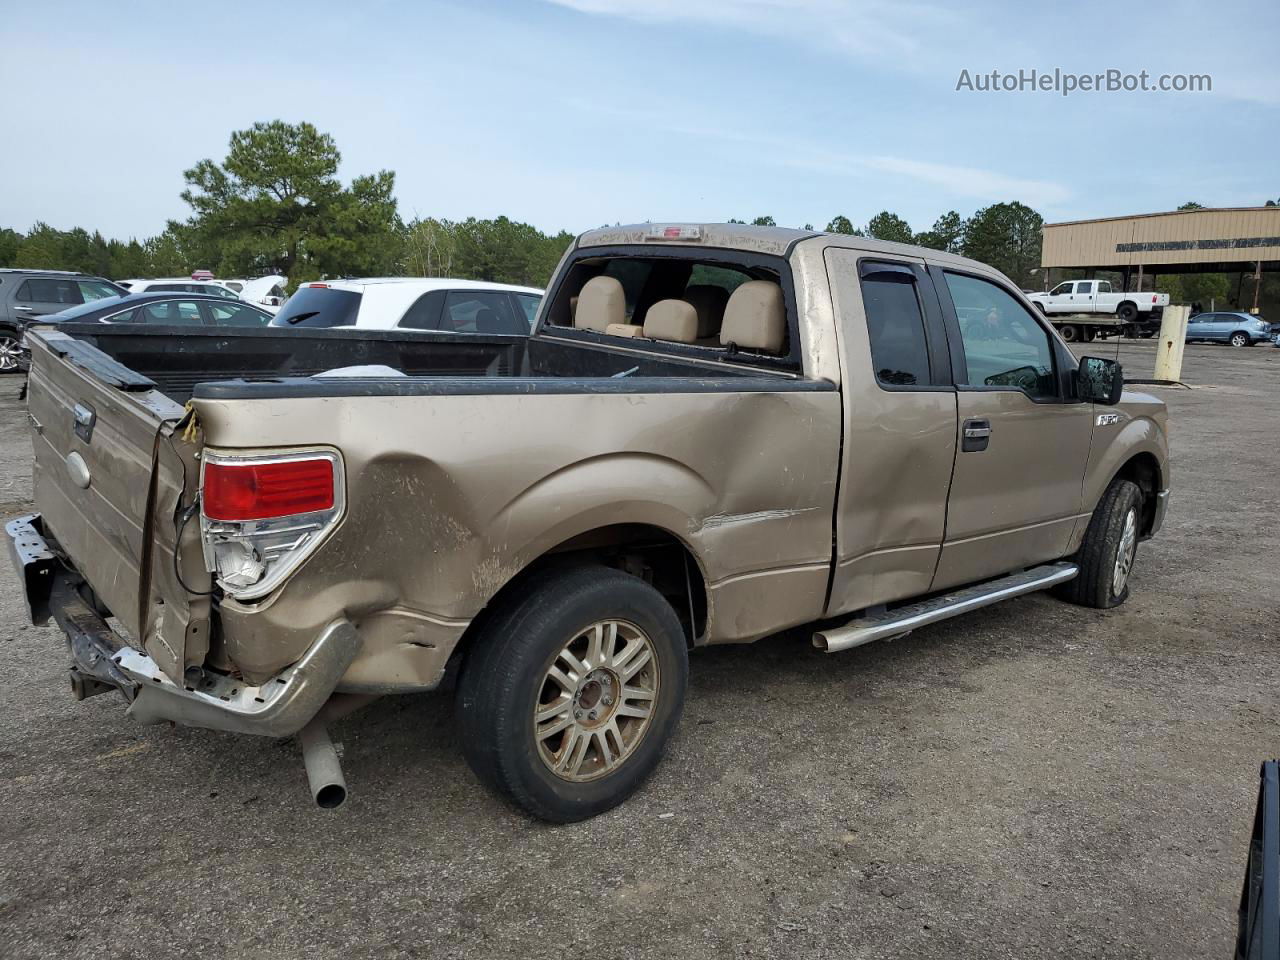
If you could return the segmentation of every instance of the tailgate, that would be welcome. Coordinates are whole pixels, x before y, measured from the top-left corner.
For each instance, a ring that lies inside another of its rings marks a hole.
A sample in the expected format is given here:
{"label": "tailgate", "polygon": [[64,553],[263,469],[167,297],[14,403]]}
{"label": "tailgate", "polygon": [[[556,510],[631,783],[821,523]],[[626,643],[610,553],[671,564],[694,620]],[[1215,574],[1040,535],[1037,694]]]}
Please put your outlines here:
{"label": "tailgate", "polygon": [[[198,490],[198,443],[185,442],[178,427],[185,410],[155,389],[155,385],[95,348],[58,331],[44,329],[27,332],[32,355],[27,404],[32,424],[35,500],[46,530],[133,640],[131,644],[145,651],[175,683],[181,683],[185,667],[202,663],[208,649],[208,622],[210,578],[202,561],[197,518],[183,525],[181,518]],[[181,531],[182,545],[175,564],[175,546]]]}

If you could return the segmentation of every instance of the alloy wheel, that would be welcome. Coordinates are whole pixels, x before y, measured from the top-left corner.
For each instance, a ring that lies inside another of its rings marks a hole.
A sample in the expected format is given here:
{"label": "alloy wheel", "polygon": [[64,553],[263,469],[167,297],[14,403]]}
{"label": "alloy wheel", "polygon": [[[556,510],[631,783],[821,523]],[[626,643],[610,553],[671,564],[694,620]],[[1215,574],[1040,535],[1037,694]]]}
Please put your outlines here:
{"label": "alloy wheel", "polygon": [[615,770],[632,755],[651,725],[661,680],[653,641],[638,626],[622,620],[604,620],[592,624],[572,638],[555,656],[545,674],[534,709],[534,735],[541,760],[557,777],[572,782],[592,781]]}

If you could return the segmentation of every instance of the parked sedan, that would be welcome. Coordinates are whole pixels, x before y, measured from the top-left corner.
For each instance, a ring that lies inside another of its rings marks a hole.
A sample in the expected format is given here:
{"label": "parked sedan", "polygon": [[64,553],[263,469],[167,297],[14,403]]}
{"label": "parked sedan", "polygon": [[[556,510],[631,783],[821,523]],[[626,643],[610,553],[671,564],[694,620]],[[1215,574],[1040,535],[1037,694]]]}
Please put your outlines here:
{"label": "parked sedan", "polygon": [[1189,319],[1185,340],[1189,343],[1199,341],[1229,343],[1233,346],[1242,347],[1272,340],[1271,324],[1261,317],[1244,312],[1213,312],[1199,314]]}

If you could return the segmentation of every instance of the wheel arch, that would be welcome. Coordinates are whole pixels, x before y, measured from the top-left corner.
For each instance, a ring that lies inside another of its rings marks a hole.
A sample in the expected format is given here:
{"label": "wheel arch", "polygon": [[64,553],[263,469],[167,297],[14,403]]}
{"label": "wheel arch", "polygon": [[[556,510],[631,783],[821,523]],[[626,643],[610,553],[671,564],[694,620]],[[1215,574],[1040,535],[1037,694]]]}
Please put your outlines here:
{"label": "wheel arch", "polygon": [[649,583],[670,603],[684,630],[687,645],[692,648],[706,634],[709,614],[707,577],[698,556],[685,540],[665,527],[649,523],[608,523],[578,532],[549,547],[526,564],[500,587],[473,618],[452,652],[446,670],[445,685],[452,685],[463,666],[476,637],[482,634],[488,621],[506,602],[533,582],[558,568],[595,563],[621,570]]}
{"label": "wheel arch", "polygon": [[1149,535],[1154,524],[1157,503],[1156,496],[1164,488],[1162,473],[1159,462],[1155,455],[1147,451],[1143,451],[1134,454],[1125,461],[1108,482],[1108,486],[1117,479],[1126,479],[1136,484],[1142,492],[1142,520],[1140,532],[1143,536]]}

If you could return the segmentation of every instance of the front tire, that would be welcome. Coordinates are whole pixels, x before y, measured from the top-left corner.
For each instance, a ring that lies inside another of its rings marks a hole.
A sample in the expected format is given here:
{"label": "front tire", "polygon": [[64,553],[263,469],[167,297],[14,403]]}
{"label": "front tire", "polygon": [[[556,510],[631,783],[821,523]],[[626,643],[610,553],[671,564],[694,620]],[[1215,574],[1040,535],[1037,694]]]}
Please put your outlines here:
{"label": "front tire", "polygon": [[1074,559],[1080,571],[1077,577],[1059,588],[1058,596],[1070,602],[1099,609],[1109,609],[1122,603],[1129,597],[1129,581],[1135,561],[1142,520],[1142,493],[1137,485],[1128,480],[1117,479],[1112,482],[1093,513],[1083,541]]}
{"label": "front tire", "polygon": [[1252,342],[1248,335],[1241,332],[1232,333],[1229,343],[1234,347],[1241,347],[1250,346]]}
{"label": "front tire", "polygon": [[465,757],[479,778],[532,816],[559,824],[593,817],[625,801],[655,769],[680,718],[687,684],[688,666],[684,630],[669,603],[646,581],[606,566],[586,565],[542,571],[492,614],[465,666],[459,682],[456,710]]}

